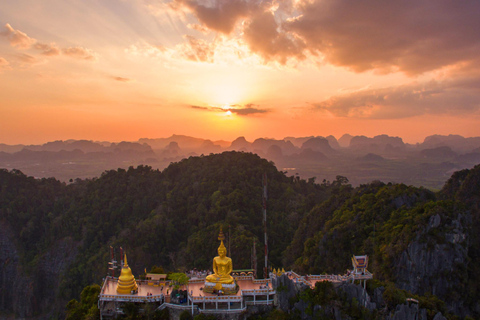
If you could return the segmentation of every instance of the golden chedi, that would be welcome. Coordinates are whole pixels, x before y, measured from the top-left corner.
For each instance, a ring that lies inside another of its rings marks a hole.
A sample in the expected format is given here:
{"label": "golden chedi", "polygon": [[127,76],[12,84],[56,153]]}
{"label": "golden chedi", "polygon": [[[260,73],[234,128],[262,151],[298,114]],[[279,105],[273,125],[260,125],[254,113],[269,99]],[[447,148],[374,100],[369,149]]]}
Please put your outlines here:
{"label": "golden chedi", "polygon": [[218,239],[221,243],[218,249],[218,254],[213,260],[213,274],[206,277],[205,286],[204,290],[209,293],[218,292],[221,290],[223,294],[231,294],[237,292],[237,287],[235,282],[231,274],[233,268],[232,259],[226,256],[227,251],[224,245],[223,241],[225,237],[221,229]]}
{"label": "golden chedi", "polygon": [[137,292],[138,288],[137,284],[130,268],[127,262],[127,257],[125,253],[124,260],[124,264],[122,268],[121,273],[118,279],[117,289],[117,293],[122,294],[130,294],[133,292]]}

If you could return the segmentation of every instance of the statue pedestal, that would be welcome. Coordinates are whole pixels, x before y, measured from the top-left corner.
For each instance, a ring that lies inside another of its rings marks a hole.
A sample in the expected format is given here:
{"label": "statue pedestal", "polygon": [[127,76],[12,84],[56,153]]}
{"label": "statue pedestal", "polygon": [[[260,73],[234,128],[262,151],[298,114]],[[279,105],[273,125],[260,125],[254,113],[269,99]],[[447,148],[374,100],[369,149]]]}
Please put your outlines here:
{"label": "statue pedestal", "polygon": [[239,288],[235,282],[231,284],[225,284],[218,282],[219,283],[209,282],[206,281],[203,290],[205,293],[216,294],[220,292],[225,295],[233,295],[237,293],[238,292]]}

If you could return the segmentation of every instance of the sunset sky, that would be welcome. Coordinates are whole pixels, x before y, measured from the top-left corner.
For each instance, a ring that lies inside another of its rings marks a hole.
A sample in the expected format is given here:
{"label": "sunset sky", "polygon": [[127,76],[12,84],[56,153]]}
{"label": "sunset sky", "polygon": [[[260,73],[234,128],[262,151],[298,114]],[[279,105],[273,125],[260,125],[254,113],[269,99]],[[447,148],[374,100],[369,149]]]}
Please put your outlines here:
{"label": "sunset sky", "polygon": [[265,137],[280,139],[289,136],[333,135],[338,138],[345,133],[370,136],[385,134],[402,137],[406,143],[420,142],[430,134],[458,134],[468,136],[480,136],[480,1],[410,0],[401,1],[303,0],[268,1],[254,0],[13,0],[0,2],[0,143],[15,144],[43,143],[54,140],[81,139],[115,141],[165,137],[180,134],[215,140],[232,140],[243,135],[249,140]]}

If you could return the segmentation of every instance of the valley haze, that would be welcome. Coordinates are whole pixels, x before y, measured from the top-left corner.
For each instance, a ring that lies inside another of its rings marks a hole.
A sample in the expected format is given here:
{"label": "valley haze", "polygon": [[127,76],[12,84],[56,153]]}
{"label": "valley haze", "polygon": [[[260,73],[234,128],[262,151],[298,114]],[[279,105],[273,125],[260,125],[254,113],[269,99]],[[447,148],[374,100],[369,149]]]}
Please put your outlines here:
{"label": "valley haze", "polygon": [[422,143],[412,144],[404,143],[402,138],[385,135],[370,137],[345,134],[338,139],[333,136],[287,137],[280,140],[265,138],[248,141],[242,136],[232,141],[219,140],[215,141],[182,135],[173,135],[167,138],[143,138],[136,141],[114,143],[105,141],[74,140],[54,141],[39,145],[14,145],[0,144],[0,167],[9,170],[16,169],[38,178],[53,177],[66,182],[79,178],[92,178],[100,176],[106,170],[142,165],[146,165],[162,170],[172,163],[188,157],[232,151],[252,152],[273,162],[280,171],[306,179],[315,178],[317,182],[335,180],[338,175],[346,177],[355,186],[377,180],[387,183],[392,182],[425,187],[435,190],[440,189],[453,172],[472,167],[480,162],[480,137],[467,138],[457,135],[434,135],[426,137]]}

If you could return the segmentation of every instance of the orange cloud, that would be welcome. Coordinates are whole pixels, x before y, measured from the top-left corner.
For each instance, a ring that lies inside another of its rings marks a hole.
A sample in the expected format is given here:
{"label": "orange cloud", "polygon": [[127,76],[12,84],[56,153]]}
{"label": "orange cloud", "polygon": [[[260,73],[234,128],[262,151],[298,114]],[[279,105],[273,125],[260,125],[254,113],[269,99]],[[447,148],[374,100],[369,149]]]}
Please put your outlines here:
{"label": "orange cloud", "polygon": [[0,57],[0,70],[8,69],[9,67],[9,62],[5,59],[2,57]]}
{"label": "orange cloud", "polygon": [[184,45],[181,49],[181,55],[191,61],[208,62],[212,63],[214,59],[215,47],[215,43],[209,43],[201,39],[198,39],[192,36],[184,36],[188,41],[187,45]]}
{"label": "orange cloud", "polygon": [[129,82],[133,80],[131,79],[117,76],[112,76],[113,79],[120,82]]}
{"label": "orange cloud", "polygon": [[81,47],[68,47],[70,48],[65,48],[62,50],[64,55],[77,59],[93,61],[97,59],[95,53],[94,54],[91,50]]}
{"label": "orange cloud", "polygon": [[52,43],[53,44],[36,43],[34,47],[36,49],[42,51],[42,54],[48,56],[53,56],[60,55],[60,50],[56,45]]}
{"label": "orange cloud", "polygon": [[21,53],[19,54],[17,54],[16,57],[23,65],[30,65],[35,64],[39,62],[39,60],[33,56],[27,54]]}
{"label": "orange cloud", "polygon": [[36,41],[35,39],[31,38],[26,34],[25,33],[18,30],[13,29],[10,24],[6,23],[4,27],[5,27],[5,31],[1,32],[0,34],[8,39],[11,45],[11,46],[16,47],[20,49],[29,49]]}

